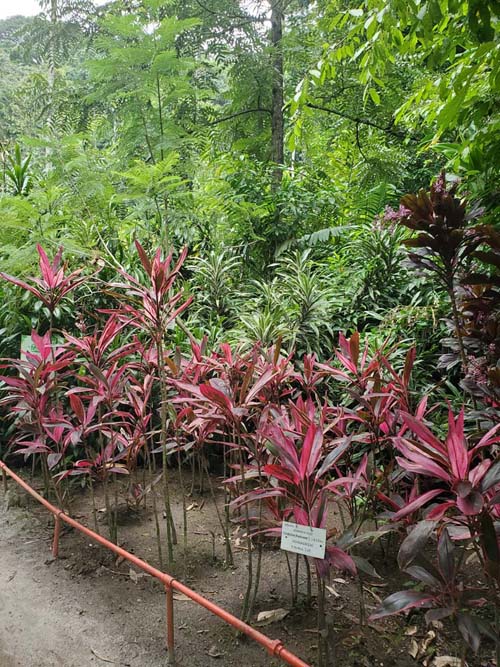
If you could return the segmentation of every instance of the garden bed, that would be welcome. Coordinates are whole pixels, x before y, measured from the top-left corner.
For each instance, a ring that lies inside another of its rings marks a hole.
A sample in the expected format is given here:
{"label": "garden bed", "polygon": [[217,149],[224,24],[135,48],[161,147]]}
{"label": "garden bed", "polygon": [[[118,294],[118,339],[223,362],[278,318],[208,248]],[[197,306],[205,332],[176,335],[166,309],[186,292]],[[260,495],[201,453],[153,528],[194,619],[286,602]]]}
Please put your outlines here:
{"label": "garden bed", "polygon": [[[11,481],[0,518],[2,567],[0,583],[4,604],[0,606],[0,655],[2,667],[30,667],[111,664],[150,667],[166,664],[164,595],[159,584],[76,532],[64,529],[57,562],[50,555],[52,521],[43,508],[28,501]],[[347,575],[332,574],[327,597],[337,667],[359,667],[414,667],[432,663],[433,656],[460,655],[453,633],[444,628],[424,627],[421,618],[395,617],[388,621],[360,624],[359,584]],[[209,494],[194,494],[189,500],[189,534],[186,558],[181,543],[176,546],[176,563],[172,574],[209,599],[238,615],[246,578],[246,553],[238,529],[231,534],[236,566],[225,568],[223,538]],[[237,637],[230,627],[176,593],[175,608],[176,647],[179,665],[248,665],[280,665],[253,642]],[[289,612],[283,620],[266,625],[261,629],[271,637],[281,639],[286,647],[314,666],[317,644],[315,600],[306,600],[306,574],[301,563],[300,578],[302,594],[294,609],[291,604],[289,579],[285,559],[275,546],[267,544],[263,551],[261,583],[252,622],[256,624],[258,612],[284,609]],[[158,564],[151,500],[146,508],[121,513],[118,541],[122,546],[154,565]],[[90,495],[82,489],[73,496],[72,515],[84,524],[92,527]],[[372,580],[365,584],[365,607],[369,613],[389,591]],[[172,481],[173,516],[182,543],[182,509],[180,488]],[[371,547],[371,560],[382,575],[391,570],[391,562],[376,547]],[[492,665],[486,652],[469,666]],[[95,492],[98,510],[105,508],[99,487]],[[396,590],[400,581],[392,577],[389,584]],[[105,520],[99,521],[100,531],[106,535]],[[419,648],[417,659],[410,657]]]}

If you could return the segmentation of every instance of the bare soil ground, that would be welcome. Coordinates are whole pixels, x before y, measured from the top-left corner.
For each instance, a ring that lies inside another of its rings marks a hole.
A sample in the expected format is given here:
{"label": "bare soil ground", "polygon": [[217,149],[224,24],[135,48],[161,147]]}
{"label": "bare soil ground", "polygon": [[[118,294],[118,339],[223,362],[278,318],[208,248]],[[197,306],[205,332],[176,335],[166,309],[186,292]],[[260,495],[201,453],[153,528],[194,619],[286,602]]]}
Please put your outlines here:
{"label": "bare soil ground", "polygon": [[[0,496],[0,667],[75,667],[116,665],[134,667],[158,667],[166,665],[165,634],[165,598],[160,583],[131,568],[111,553],[74,531],[62,531],[59,559],[51,558],[52,519],[45,510],[15,491],[11,480],[7,499]],[[423,647],[429,631],[417,620],[400,618],[376,624],[360,624],[358,585],[343,574],[334,574],[328,602],[335,653],[334,667],[415,667],[434,654],[459,655],[444,632],[435,632],[424,655],[415,660],[409,655],[413,641]],[[235,568],[225,568],[222,534],[209,494],[190,497],[188,549],[185,555],[180,543],[176,548],[176,563],[172,574],[200,593],[236,615],[240,612],[246,581],[246,552],[237,532],[233,536]],[[253,642],[237,636],[234,630],[192,602],[176,596],[175,607],[176,654],[179,667],[261,667],[282,664]],[[301,589],[304,594],[296,608],[291,607],[289,577],[284,556],[278,549],[265,547],[262,560],[262,578],[253,620],[260,611],[282,608],[290,611],[284,620],[266,626],[261,630],[272,637],[281,639],[286,647],[312,665],[316,664],[317,644],[315,603],[305,601],[306,577],[302,564],[300,572]],[[153,515],[150,505],[136,514],[125,513],[119,529],[119,544],[158,567]],[[91,503],[87,492],[80,491],[72,504],[73,517],[92,528]],[[175,523],[182,543],[182,515],[180,488],[174,484],[172,491]],[[387,594],[387,588],[367,585],[366,604],[368,614],[379,599]],[[468,662],[469,667],[494,664],[480,659]],[[392,569],[391,563],[379,562],[376,567]],[[98,494],[97,507],[104,507],[104,501]],[[100,523],[100,531],[106,536],[106,523]]]}

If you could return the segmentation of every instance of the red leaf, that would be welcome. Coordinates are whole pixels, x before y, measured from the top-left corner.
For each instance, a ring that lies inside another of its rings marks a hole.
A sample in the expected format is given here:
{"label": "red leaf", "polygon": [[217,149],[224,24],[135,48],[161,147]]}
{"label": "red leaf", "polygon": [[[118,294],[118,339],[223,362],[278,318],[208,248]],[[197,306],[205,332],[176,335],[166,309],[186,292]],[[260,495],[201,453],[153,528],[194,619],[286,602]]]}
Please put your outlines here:
{"label": "red leaf", "polygon": [[405,539],[401,545],[398,555],[398,565],[401,570],[405,570],[420,553],[427,543],[430,536],[436,527],[436,523],[432,521],[420,521]]}
{"label": "red leaf", "polygon": [[70,404],[78,419],[82,425],[85,421],[85,410],[83,404],[81,400],[77,395],[73,393],[69,395]]}
{"label": "red leaf", "polygon": [[415,362],[416,356],[416,348],[412,347],[408,352],[406,356],[404,369],[403,376],[405,385],[408,386],[410,379],[412,370]]}
{"label": "red leaf", "polygon": [[438,452],[446,455],[446,450],[442,443],[441,443],[423,423],[408,413],[402,411],[400,414],[407,427],[419,438]]}
{"label": "red leaf", "polygon": [[213,403],[214,403],[225,411],[232,415],[233,413],[233,406],[231,402],[227,396],[222,392],[208,384],[203,384],[199,386],[199,388],[202,395]]}
{"label": "red leaf", "polygon": [[396,457],[397,462],[406,470],[428,476],[433,476],[446,482],[451,482],[450,475],[431,458],[424,453],[416,451],[408,446],[402,439],[398,439],[396,443],[399,450],[403,453],[406,458]]}
{"label": "red leaf", "polygon": [[455,506],[456,503],[453,501],[448,501],[441,503],[431,509],[425,516],[426,520],[433,521],[437,521],[441,520],[447,510]]}
{"label": "red leaf", "polygon": [[449,409],[448,420],[449,426],[446,441],[447,448],[452,472],[455,478],[459,480],[465,480],[468,469],[468,453],[464,433],[464,409],[462,408],[456,420],[454,418],[453,412]]}
{"label": "red leaf", "polygon": [[349,571],[351,574],[355,575],[357,571],[355,563],[351,556],[337,546],[328,546],[326,550],[326,555],[325,557],[331,566],[341,570]]}
{"label": "red leaf", "polygon": [[480,514],[484,505],[484,500],[482,495],[477,491],[473,491],[467,495],[463,497],[457,496],[457,507],[464,515],[469,516]]}
{"label": "red leaf", "polygon": [[292,484],[296,484],[296,479],[290,471],[283,467],[278,465],[273,464],[270,464],[263,466],[262,471],[267,475],[286,482]]}
{"label": "red leaf", "polygon": [[137,239],[135,241],[135,245],[141,262],[148,276],[151,276],[152,266],[150,261],[144,249]]}
{"label": "red leaf", "polygon": [[351,336],[349,340],[349,346],[350,356],[353,363],[356,369],[358,365],[360,345],[360,341],[359,332],[355,331]]}
{"label": "red leaf", "polygon": [[299,472],[301,478],[310,477],[313,473],[321,456],[323,439],[323,434],[321,428],[312,423],[308,428],[305,436],[300,459]]}
{"label": "red leaf", "polygon": [[392,520],[396,521],[414,512],[425,504],[430,500],[443,492],[441,489],[434,489],[423,494],[405,506],[400,510],[393,515]]}

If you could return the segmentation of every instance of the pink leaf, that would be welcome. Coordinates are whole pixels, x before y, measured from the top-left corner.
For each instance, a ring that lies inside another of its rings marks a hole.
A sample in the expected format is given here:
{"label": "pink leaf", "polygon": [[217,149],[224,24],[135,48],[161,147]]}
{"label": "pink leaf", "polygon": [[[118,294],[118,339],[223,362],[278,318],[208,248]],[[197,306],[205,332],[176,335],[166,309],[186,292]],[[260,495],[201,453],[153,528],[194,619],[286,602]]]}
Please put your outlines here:
{"label": "pink leaf", "polygon": [[312,475],[316,467],[321,455],[323,439],[323,434],[321,428],[314,424],[310,424],[307,430],[302,449],[299,468],[300,479],[303,479]]}
{"label": "pink leaf", "polygon": [[401,412],[401,417],[408,428],[419,438],[438,452],[446,455],[447,453],[445,448],[442,444],[423,423],[408,413],[404,412]]}
{"label": "pink leaf", "polygon": [[400,510],[393,515],[392,520],[397,521],[416,511],[429,501],[434,498],[439,494],[443,493],[443,489],[434,489],[423,494],[411,502],[406,505]]}
{"label": "pink leaf", "polygon": [[465,480],[468,469],[468,455],[464,432],[464,409],[462,408],[456,420],[454,418],[452,411],[449,409],[448,419],[449,427],[446,442],[451,468],[454,478],[460,480]]}
{"label": "pink leaf", "polygon": [[351,574],[355,575],[357,571],[354,560],[345,552],[341,549],[335,546],[328,546],[326,552],[326,558],[331,566],[341,570],[349,571]]}

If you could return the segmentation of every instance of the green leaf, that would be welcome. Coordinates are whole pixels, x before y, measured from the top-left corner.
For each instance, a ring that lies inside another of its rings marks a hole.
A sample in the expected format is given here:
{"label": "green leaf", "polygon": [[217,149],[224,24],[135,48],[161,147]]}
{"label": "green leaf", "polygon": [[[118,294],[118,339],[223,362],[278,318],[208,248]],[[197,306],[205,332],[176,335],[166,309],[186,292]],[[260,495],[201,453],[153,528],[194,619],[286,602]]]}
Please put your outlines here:
{"label": "green leaf", "polygon": [[370,96],[375,105],[379,106],[381,99],[380,101],[380,97],[378,93],[374,88],[370,88],[369,91]]}

